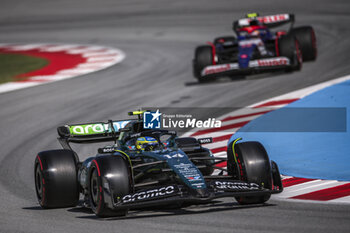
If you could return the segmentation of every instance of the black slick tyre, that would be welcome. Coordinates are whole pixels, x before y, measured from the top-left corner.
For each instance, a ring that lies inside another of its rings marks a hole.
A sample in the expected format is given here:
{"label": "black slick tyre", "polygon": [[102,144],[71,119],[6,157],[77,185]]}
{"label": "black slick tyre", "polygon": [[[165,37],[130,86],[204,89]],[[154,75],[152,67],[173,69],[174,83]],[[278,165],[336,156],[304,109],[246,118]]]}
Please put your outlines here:
{"label": "black slick tyre", "polygon": [[[238,178],[243,181],[251,183],[255,183],[262,186],[267,189],[272,189],[272,182],[271,167],[269,159],[266,151],[262,145],[258,142],[245,142],[241,143],[237,143],[234,148],[236,155],[233,154],[232,143],[229,145],[227,153],[228,155],[228,174]],[[269,200],[271,194],[263,194],[265,195],[253,196],[245,196],[237,197],[236,199],[239,204],[260,204],[264,203]],[[237,156],[235,160],[233,156]]]}
{"label": "black slick tyre", "polygon": [[124,196],[131,192],[130,175],[129,168],[125,160],[122,156],[114,155],[106,155],[102,156],[97,156],[91,163],[88,179],[88,196],[91,208],[96,215],[100,217],[106,217],[125,216],[129,209],[121,208],[114,208],[113,204]]}
{"label": "black slick tyre", "polygon": [[288,34],[281,37],[278,42],[279,51],[279,55],[282,56],[289,58],[289,59],[291,63],[291,68],[286,71],[300,70],[302,67],[302,63],[303,59],[298,40],[292,34]]}
{"label": "black slick tyre", "polygon": [[196,48],[195,52],[195,56],[193,62],[193,73],[196,78],[197,78],[199,82],[205,82],[209,80],[205,78],[204,78],[201,73],[204,68],[208,66],[213,65],[213,50],[211,46],[207,45],[203,45]]}
{"label": "black slick tyre", "polygon": [[316,37],[314,29],[310,26],[303,26],[301,27],[297,27],[292,29],[291,34],[294,35],[297,40],[298,40],[303,59],[303,61],[312,61],[316,60],[317,56],[317,50]]}
{"label": "black slick tyre", "polygon": [[77,179],[77,171],[75,155],[71,150],[51,150],[40,152],[36,157],[34,165],[34,174],[36,194],[40,206],[44,208],[59,208],[76,206],[79,199],[79,187]]}

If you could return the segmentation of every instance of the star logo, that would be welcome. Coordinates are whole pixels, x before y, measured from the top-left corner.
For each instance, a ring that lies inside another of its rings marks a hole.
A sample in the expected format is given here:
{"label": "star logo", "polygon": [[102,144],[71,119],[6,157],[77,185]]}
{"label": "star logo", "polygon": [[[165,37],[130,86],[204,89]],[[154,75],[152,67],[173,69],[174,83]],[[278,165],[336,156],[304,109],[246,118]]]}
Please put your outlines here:
{"label": "star logo", "polygon": [[156,112],[144,112],[143,119],[143,127],[146,129],[157,129],[161,128],[161,117],[162,113],[159,112],[159,108]]}
{"label": "star logo", "polygon": [[159,109],[156,109],[158,110],[154,113],[151,113],[151,114],[153,117],[151,121],[152,122],[155,120],[159,121],[159,117],[161,116],[161,113],[159,113]]}

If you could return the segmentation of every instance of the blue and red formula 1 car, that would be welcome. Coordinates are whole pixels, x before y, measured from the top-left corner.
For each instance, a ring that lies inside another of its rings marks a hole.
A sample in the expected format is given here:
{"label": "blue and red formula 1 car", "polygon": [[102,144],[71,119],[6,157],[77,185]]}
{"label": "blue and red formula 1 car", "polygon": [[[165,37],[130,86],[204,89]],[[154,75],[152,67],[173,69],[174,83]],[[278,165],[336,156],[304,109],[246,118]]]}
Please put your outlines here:
{"label": "blue and red formula 1 car", "polygon": [[[282,70],[287,71],[300,70],[303,61],[311,61],[316,59],[317,55],[316,37],[313,28],[309,26],[293,27],[294,21],[294,14],[282,14],[259,17],[257,13],[247,14],[247,17],[233,22],[233,29],[237,37],[231,36],[225,36],[216,38],[213,43],[210,42],[206,45],[198,46],[195,51],[195,56],[193,60],[193,72],[195,77],[201,82],[209,81],[216,77],[227,76],[233,78],[250,74]],[[288,23],[290,24],[290,29],[271,32],[271,28],[278,27]]]}

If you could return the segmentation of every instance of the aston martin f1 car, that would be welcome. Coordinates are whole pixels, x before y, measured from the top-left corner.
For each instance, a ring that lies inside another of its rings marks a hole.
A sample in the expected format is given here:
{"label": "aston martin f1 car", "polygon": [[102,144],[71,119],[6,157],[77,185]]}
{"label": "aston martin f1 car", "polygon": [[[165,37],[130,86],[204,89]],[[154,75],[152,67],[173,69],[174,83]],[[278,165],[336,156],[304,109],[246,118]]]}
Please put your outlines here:
{"label": "aston martin f1 car", "polygon": [[[257,13],[247,14],[247,17],[233,22],[233,30],[237,36],[224,36],[216,38],[213,43],[209,42],[205,45],[200,46],[196,48],[193,63],[193,71],[194,75],[200,82],[209,81],[216,77],[227,76],[234,78],[251,74],[275,71],[292,71],[301,69],[303,61],[311,61],[316,59],[317,55],[316,37],[313,28],[309,26],[293,27],[295,18],[293,14],[282,14],[259,17]],[[291,24],[288,30],[281,30],[273,32],[269,29],[287,24]]]}
{"label": "aston martin f1 car", "polygon": [[[59,141],[63,149],[45,151],[41,152],[36,156],[34,166],[35,189],[38,201],[42,208],[52,208],[73,207],[78,205],[80,194],[84,198],[80,203],[89,208],[99,217],[124,216],[131,209],[167,205],[183,206],[209,202],[214,199],[224,197],[234,197],[241,204],[257,204],[266,202],[272,194],[283,192],[283,188],[277,164],[269,159],[264,147],[259,142],[249,142],[237,143],[237,140],[229,144],[226,158],[215,158],[210,150],[201,145],[211,142],[211,138],[198,139],[189,137],[178,137],[176,132],[162,129],[147,129],[143,128],[142,111],[130,113],[139,115],[137,119],[68,125],[58,127]],[[97,149],[97,154],[83,161],[79,160],[77,153],[71,148],[71,143],[108,143],[109,144]],[[216,164],[227,161],[227,169]],[[220,173],[213,175],[214,169],[219,169]]]}

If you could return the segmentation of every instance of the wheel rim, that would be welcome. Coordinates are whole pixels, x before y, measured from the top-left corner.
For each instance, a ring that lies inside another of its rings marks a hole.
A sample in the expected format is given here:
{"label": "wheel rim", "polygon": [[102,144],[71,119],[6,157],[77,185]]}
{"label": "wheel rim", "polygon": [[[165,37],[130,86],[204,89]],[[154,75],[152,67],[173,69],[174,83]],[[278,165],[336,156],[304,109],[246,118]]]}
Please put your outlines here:
{"label": "wheel rim", "polygon": [[97,174],[96,169],[94,169],[91,176],[90,183],[90,193],[91,199],[93,203],[92,203],[95,207],[98,200],[98,178]]}
{"label": "wheel rim", "polygon": [[39,166],[37,164],[35,171],[35,183],[37,195],[40,201],[42,198],[43,188],[43,184],[42,180],[43,182],[42,174],[41,174]]}

